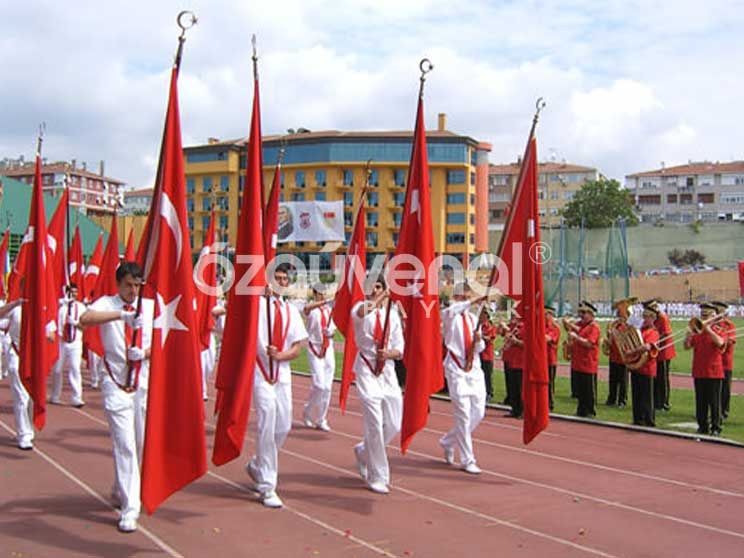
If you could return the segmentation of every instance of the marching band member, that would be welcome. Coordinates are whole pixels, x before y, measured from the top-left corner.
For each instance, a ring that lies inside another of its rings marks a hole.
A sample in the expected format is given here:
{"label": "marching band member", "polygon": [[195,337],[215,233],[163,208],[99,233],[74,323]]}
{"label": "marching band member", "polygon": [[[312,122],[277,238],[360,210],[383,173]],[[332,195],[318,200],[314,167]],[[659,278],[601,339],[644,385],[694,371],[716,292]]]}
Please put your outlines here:
{"label": "marching band member", "polygon": [[490,311],[487,307],[484,307],[480,317],[479,325],[485,349],[480,353],[481,366],[484,376],[486,391],[486,402],[490,401],[493,396],[493,387],[492,380],[495,356],[493,344],[494,340],[498,334],[496,326],[492,322]]}
{"label": "marching band member", "polygon": [[444,451],[445,461],[452,466],[455,460],[455,447],[459,451],[461,468],[466,472],[472,474],[481,474],[481,469],[477,466],[472,444],[472,433],[485,416],[486,402],[486,390],[485,381],[481,367],[480,354],[485,348],[477,317],[469,311],[470,305],[485,298],[471,299],[471,287],[465,283],[456,286],[453,295],[454,302],[442,312],[441,318],[443,325],[444,341],[446,349],[444,367],[450,397],[453,407],[454,427],[442,437],[439,442]]}
{"label": "marching band member", "polygon": [[625,407],[627,403],[628,381],[628,370],[625,364],[624,356],[613,339],[614,334],[621,332],[630,326],[628,322],[630,315],[630,307],[638,301],[634,296],[616,301],[613,305],[616,315],[616,319],[608,325],[606,337],[602,344],[603,352],[609,356],[609,392],[605,405],[612,406]]}
{"label": "marching band member", "polygon": [[592,417],[596,415],[595,400],[595,388],[598,369],[599,346],[601,331],[594,318],[596,311],[596,307],[587,301],[582,301],[577,309],[580,319],[579,323],[569,325],[570,329],[569,336],[571,344],[571,368],[575,375],[576,389],[578,402],[576,414],[580,417]]}
{"label": "marching band member", "polygon": [[[34,430],[32,416],[32,407],[33,403],[19,375],[19,354],[22,312],[22,299],[18,299],[0,307],[0,318],[7,321],[8,334],[11,342],[11,349],[9,353],[8,366],[16,430],[17,447],[22,450],[33,450]],[[50,341],[54,341],[54,323],[47,324],[47,331]]]}
{"label": "marching band member", "polygon": [[81,327],[98,326],[104,353],[102,360],[106,373],[101,380],[104,413],[108,422],[112,441],[115,472],[115,482],[111,497],[120,504],[119,531],[127,533],[135,531],[141,507],[140,494],[140,467],[143,450],[150,351],[154,306],[153,300],[143,298],[140,314],[135,311],[144,273],[136,262],[122,262],[116,270],[117,295],[104,295],[94,301],[80,317]]}
{"label": "marching band member", "polygon": [[735,323],[729,319],[726,313],[728,309],[728,305],[722,302],[711,302],[716,308],[721,317],[717,322],[725,333],[725,337],[726,343],[723,358],[724,380],[722,385],[721,408],[722,419],[727,419],[730,409],[731,385],[732,380],[734,352],[737,332]]}
{"label": "marching band member", "polygon": [[509,367],[508,386],[511,410],[509,416],[513,418],[521,418],[523,414],[523,403],[522,390],[524,358],[524,325],[519,314],[516,310],[512,309],[512,320],[510,323],[510,330],[505,339],[505,343],[509,346]]}
{"label": "marching band member", "polygon": [[57,331],[61,332],[59,343],[59,357],[52,371],[52,390],[50,402],[54,404],[61,404],[61,396],[63,380],[63,371],[66,365],[68,368],[68,377],[72,393],[71,405],[81,409],[84,405],[81,370],[82,352],[82,334],[78,321],[86,309],[82,303],[77,301],[78,286],[71,282],[66,288],[67,298],[60,301],[57,324]]}
{"label": "marching band member", "polygon": [[518,321],[516,313],[512,313],[508,323],[499,325],[498,330],[498,334],[504,339],[501,351],[504,372],[505,390],[505,397],[501,404],[512,406],[512,396],[511,392],[512,384],[511,378],[512,372],[513,348],[510,335],[511,331],[517,327]]}
{"label": "marching band member", "polygon": [[549,306],[545,306],[545,329],[548,358],[549,384],[549,409],[553,411],[554,405],[555,382],[557,367],[557,352],[560,339],[560,328],[555,320],[555,311],[553,307]]}
{"label": "marching band member", "polygon": [[[263,505],[270,508],[280,508],[284,505],[276,492],[278,477],[278,453],[286,440],[292,424],[291,361],[299,356],[303,341],[307,340],[308,335],[299,311],[295,305],[280,299],[280,291],[287,288],[290,282],[286,266],[278,266],[274,273],[274,280],[279,288],[267,287],[269,295],[261,297],[259,304],[259,323],[256,365],[254,373],[253,406],[256,412],[257,433],[255,454],[244,467],[255,484],[254,489],[260,494]],[[270,306],[271,337],[268,332],[267,306]]]}
{"label": "marching band member", "polygon": [[388,294],[384,280],[379,276],[374,282],[364,301],[358,302],[351,310],[355,339],[358,351],[353,367],[356,377],[356,385],[362,407],[364,440],[353,448],[360,475],[374,493],[389,494],[390,472],[385,446],[400,432],[402,417],[402,393],[396,377],[393,362],[403,357],[404,342],[401,323],[396,306],[388,303]]}
{"label": "marching band member", "polygon": [[644,303],[644,306],[653,308],[659,316],[655,322],[655,326],[659,334],[664,349],[660,351],[657,360],[657,375],[654,384],[654,405],[656,410],[664,410],[668,411],[671,408],[670,403],[670,378],[669,374],[670,362],[676,355],[676,351],[674,345],[672,336],[673,332],[670,320],[666,313],[662,312],[658,300],[651,300]]}
{"label": "marching band member", "polygon": [[[653,383],[656,376],[658,362],[657,358],[658,352],[657,347],[660,337],[654,325],[658,317],[657,312],[651,308],[645,308],[643,312],[643,321],[641,330],[643,345],[636,351],[636,355],[620,355],[624,363],[627,358],[640,357],[643,352],[649,352],[645,365],[631,371],[631,378],[633,421],[634,425],[655,427],[655,412],[653,394]],[[619,349],[615,349],[619,354]]]}
{"label": "marching band member", "polygon": [[696,417],[698,424],[698,433],[718,436],[721,432],[721,416],[720,412],[721,388],[724,379],[723,362],[723,355],[726,341],[721,328],[717,325],[710,323],[717,308],[709,303],[700,304],[701,314],[701,321],[697,327],[691,328],[684,340],[684,346],[686,350],[693,349],[692,374],[694,379],[696,403]]}
{"label": "marching band member", "polygon": [[315,285],[312,289],[314,301],[304,307],[303,312],[307,318],[308,342],[307,353],[311,376],[311,389],[304,408],[303,417],[305,426],[326,431],[331,431],[327,419],[336,365],[333,338],[336,328],[331,316],[330,300],[325,299],[320,285]]}

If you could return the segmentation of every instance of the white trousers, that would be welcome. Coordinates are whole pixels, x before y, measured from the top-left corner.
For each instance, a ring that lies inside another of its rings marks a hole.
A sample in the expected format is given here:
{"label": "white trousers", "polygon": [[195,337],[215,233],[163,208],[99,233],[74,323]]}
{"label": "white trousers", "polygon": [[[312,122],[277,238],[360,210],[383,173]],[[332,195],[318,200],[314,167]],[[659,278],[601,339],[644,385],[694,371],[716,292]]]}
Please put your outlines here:
{"label": "white trousers", "polygon": [[256,451],[250,462],[250,466],[256,477],[257,483],[256,489],[262,494],[268,494],[276,490],[278,479],[278,453],[285,441],[292,425],[292,396],[290,383],[279,383],[271,385],[256,376],[254,380],[253,397],[253,406],[255,410],[257,422]]}
{"label": "white trousers", "polygon": [[377,482],[390,483],[390,473],[386,450],[386,445],[390,443],[400,431],[402,418],[402,394],[391,362],[388,361],[382,374],[378,378],[368,371],[356,372],[356,384],[362,406],[363,422],[363,441],[356,446],[360,448],[360,456],[367,468],[367,482],[372,483]]}
{"label": "white trousers", "polygon": [[208,390],[207,388],[208,380],[213,373],[216,363],[216,345],[213,336],[210,336],[210,347],[201,351],[200,356],[201,356],[202,376],[203,399],[207,400],[208,394]]}
{"label": "white trousers", "polygon": [[334,352],[330,346],[326,352],[323,358],[318,358],[308,347],[308,359],[311,375],[311,389],[306,403],[304,409],[304,417],[317,425],[326,421],[332,393],[332,388],[336,365]]}
{"label": "white trousers", "polygon": [[141,506],[140,495],[140,470],[143,448],[147,395],[147,390],[141,387],[134,394],[124,393],[108,376],[104,376],[101,386],[103,395],[104,413],[108,422],[113,451],[115,480],[114,489],[121,501],[121,518],[136,520],[139,516]]}
{"label": "white trousers", "polygon": [[96,388],[100,385],[100,381],[102,373],[103,361],[101,357],[91,350],[88,350],[88,368],[90,376],[91,386],[92,387]]}
{"label": "white trousers", "polygon": [[18,356],[12,348],[9,357],[9,373],[14,414],[16,426],[17,438],[18,445],[26,445],[31,443],[34,438],[34,432],[32,415],[33,409],[33,403],[19,376],[19,361]]}
{"label": "white trousers", "polygon": [[11,346],[11,340],[9,334],[0,332],[0,356],[2,359],[2,363],[0,367],[0,377],[7,377],[9,373],[9,366]]}
{"label": "white trousers", "polygon": [[453,407],[454,427],[440,439],[440,444],[445,448],[458,450],[460,455],[460,461],[463,466],[477,462],[473,453],[472,434],[485,415],[486,401],[486,392],[484,376],[481,369],[474,367],[470,372],[455,374],[447,370],[447,381],[449,392]]}
{"label": "white trousers", "polygon": [[59,357],[52,371],[52,387],[51,400],[56,402],[60,400],[62,391],[63,377],[63,372],[66,367],[68,374],[68,378],[70,385],[72,394],[71,403],[75,405],[83,404],[83,394],[81,370],[82,348],[81,344],[77,343],[69,344],[63,342],[59,344]]}

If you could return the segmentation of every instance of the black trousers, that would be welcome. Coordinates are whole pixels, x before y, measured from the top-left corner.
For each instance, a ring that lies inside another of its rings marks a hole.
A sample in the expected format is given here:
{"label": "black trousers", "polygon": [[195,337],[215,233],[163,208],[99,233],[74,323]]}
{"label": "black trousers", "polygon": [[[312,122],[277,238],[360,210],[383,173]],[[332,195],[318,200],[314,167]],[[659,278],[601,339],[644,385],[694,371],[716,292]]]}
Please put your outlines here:
{"label": "black trousers", "polygon": [[669,374],[670,360],[657,360],[657,375],[654,384],[654,403],[655,409],[670,409],[670,404],[669,400],[670,392],[670,379]]}
{"label": "black trousers", "polygon": [[493,360],[481,360],[481,365],[484,375],[487,397],[487,401],[490,401],[493,395],[492,377],[493,371]]}
{"label": "black trousers", "polygon": [[653,395],[654,378],[650,376],[645,375],[632,371],[631,375],[633,424],[644,426],[655,426],[655,413]]}
{"label": "black trousers", "polygon": [[509,367],[508,363],[504,363],[504,372],[505,390],[506,394],[504,399],[503,404],[507,405],[511,405],[511,382],[510,378],[512,369]]}
{"label": "black trousers", "polygon": [[610,361],[609,366],[609,394],[606,403],[608,405],[626,405],[627,401],[628,381],[628,371],[626,365]]}
{"label": "black trousers", "polygon": [[553,411],[554,405],[555,382],[557,366],[555,365],[549,365],[548,369],[549,373],[549,409]]}
{"label": "black trousers", "polygon": [[696,416],[700,433],[717,433],[721,431],[721,391],[723,379],[694,378],[696,405]]}
{"label": "black trousers", "polygon": [[570,371],[570,376],[571,396],[572,398],[576,398],[578,397],[577,388],[576,373],[572,368]]}
{"label": "black trousers", "polygon": [[731,388],[732,378],[732,370],[725,370],[724,373],[725,377],[723,381],[722,387],[721,404],[721,410],[722,418],[727,418],[729,413],[730,407]]}
{"label": "black trousers", "polygon": [[523,373],[522,369],[510,369],[509,381],[510,383],[510,404],[512,409],[511,414],[516,417],[521,417],[523,413],[522,386],[522,381]]}
{"label": "black trousers", "polygon": [[596,374],[587,373],[585,372],[571,370],[574,374],[575,372],[578,404],[576,414],[580,417],[592,417],[596,415],[595,400],[596,402]]}
{"label": "black trousers", "polygon": [[395,371],[399,385],[402,389],[405,387],[407,371],[402,359],[400,360],[394,360]]}

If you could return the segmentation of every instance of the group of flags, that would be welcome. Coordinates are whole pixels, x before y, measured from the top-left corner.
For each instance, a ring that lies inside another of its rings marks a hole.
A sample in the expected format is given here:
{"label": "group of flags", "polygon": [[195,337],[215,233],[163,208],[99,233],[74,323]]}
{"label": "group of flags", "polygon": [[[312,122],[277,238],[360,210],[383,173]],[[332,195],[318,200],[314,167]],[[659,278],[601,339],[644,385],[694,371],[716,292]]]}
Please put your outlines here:
{"label": "group of flags", "polygon": [[[138,261],[144,269],[143,294],[155,300],[144,455],[142,466],[142,502],[150,514],[170,495],[207,472],[200,351],[208,346],[215,297],[194,289],[177,86],[181,48],[172,69],[163,138],[151,209],[137,253],[130,233],[124,259]],[[247,428],[257,351],[259,303],[266,284],[266,266],[275,254],[281,164],[278,160],[270,195],[264,193],[259,82],[254,60],[254,88],[245,180],[235,247],[238,256],[251,255],[249,263],[236,257],[235,277],[251,276],[248,294],[228,291],[228,310],[217,371],[216,426],[212,462],[219,466],[240,456]],[[79,229],[67,250],[65,211],[58,209],[46,229],[42,199],[39,152],[28,229],[9,279],[9,297],[24,296],[21,348],[21,376],[34,401],[34,418],[37,428],[44,427],[46,379],[56,358],[57,344],[52,341],[46,324],[56,321],[58,295],[66,281],[78,283],[81,298],[91,299],[116,293],[115,271],[120,261],[116,215],[105,250],[100,236],[88,265],[84,268]],[[396,255],[416,256],[425,271],[410,281],[406,293],[391,295],[407,316],[404,360],[407,373],[400,447],[405,453],[415,434],[427,425],[429,397],[443,387],[440,321],[436,273],[429,271],[435,258],[422,81],[417,108],[406,196]],[[525,409],[524,440],[526,444],[547,426],[548,382],[544,328],[542,277],[539,263],[530,258],[530,247],[539,242],[536,149],[533,127],[499,256],[507,260],[512,243],[523,243],[521,284],[511,284],[509,294],[520,300],[525,326],[525,350],[530,357],[525,365],[524,384]],[[352,364],[356,354],[350,309],[364,297],[362,282],[366,267],[364,198],[362,194],[346,258],[343,287],[338,291],[332,317],[346,339],[340,401],[344,410],[353,376]],[[214,212],[201,254],[214,253]],[[8,231],[0,244],[0,262],[7,261]],[[94,330],[85,335],[90,346],[102,350]],[[215,265],[204,272],[207,284],[215,281]]]}

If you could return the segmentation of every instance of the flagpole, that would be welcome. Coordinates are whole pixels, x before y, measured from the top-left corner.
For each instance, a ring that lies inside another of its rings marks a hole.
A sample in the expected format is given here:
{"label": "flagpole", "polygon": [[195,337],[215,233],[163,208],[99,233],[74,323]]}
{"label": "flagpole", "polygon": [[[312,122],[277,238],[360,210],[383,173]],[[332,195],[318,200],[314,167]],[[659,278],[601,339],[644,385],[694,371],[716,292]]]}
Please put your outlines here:
{"label": "flagpole", "polygon": [[[177,15],[177,25],[181,28],[181,32],[178,38],[178,45],[173,65],[174,69],[177,75],[180,70],[183,48],[186,38],[186,31],[198,23],[198,19],[194,13],[190,11],[184,10]],[[145,267],[145,278],[152,263],[150,260],[152,243],[152,230],[149,231],[145,230],[142,241],[146,242],[143,261]],[[161,143],[155,187],[156,195],[158,184],[162,184],[164,149],[166,138],[164,133]],[[134,363],[127,361],[127,380],[126,387],[130,389],[134,387],[132,384],[135,368]],[[139,317],[141,314],[143,294],[143,289],[141,284],[135,312],[135,317]],[[130,348],[137,347],[140,329],[133,331]],[[160,211],[159,204],[159,199],[154,199],[157,209],[155,216],[159,215]],[[151,226],[156,226],[154,217],[150,222]]]}
{"label": "flagpole", "polygon": [[69,269],[69,260],[70,232],[70,191],[69,187],[70,181],[69,171],[65,176],[65,189],[67,190],[66,207],[65,209],[66,213],[66,236],[64,250],[64,258],[63,258],[65,270],[64,275],[66,280],[66,284],[69,286],[70,282]]}

